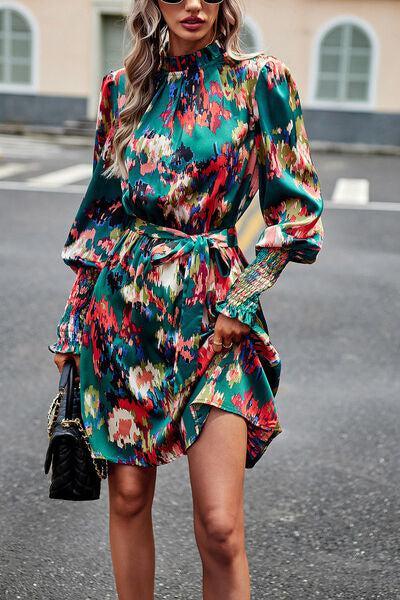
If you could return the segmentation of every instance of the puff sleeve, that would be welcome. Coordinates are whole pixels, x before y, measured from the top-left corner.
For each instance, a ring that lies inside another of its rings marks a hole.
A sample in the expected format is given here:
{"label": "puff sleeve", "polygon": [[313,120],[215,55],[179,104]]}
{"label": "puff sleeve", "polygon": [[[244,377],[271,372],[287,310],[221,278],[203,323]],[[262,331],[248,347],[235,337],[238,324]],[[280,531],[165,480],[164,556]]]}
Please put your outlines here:
{"label": "puff sleeve", "polygon": [[234,281],[223,300],[216,304],[216,310],[227,316],[236,318],[251,327],[254,323],[259,305],[259,295],[273,285],[288,262],[314,263],[321,248],[324,233],[321,217],[323,201],[319,179],[311,155],[297,86],[287,66],[274,57],[269,57],[259,72],[253,95],[253,104],[256,132],[255,139],[259,180],[259,202],[265,226],[261,232],[255,245],[255,259],[247,265]]}
{"label": "puff sleeve", "polygon": [[102,171],[109,166],[113,150],[112,143],[117,114],[118,94],[115,78],[115,71],[110,71],[103,77],[99,96],[94,140],[92,177],[61,252],[61,258],[76,274],[73,285],[57,327],[57,341],[47,347],[52,352],[72,352],[80,355],[82,329],[85,317],[96,281],[110,254],[125,228],[127,215],[121,200],[121,179],[114,177],[105,178]]}

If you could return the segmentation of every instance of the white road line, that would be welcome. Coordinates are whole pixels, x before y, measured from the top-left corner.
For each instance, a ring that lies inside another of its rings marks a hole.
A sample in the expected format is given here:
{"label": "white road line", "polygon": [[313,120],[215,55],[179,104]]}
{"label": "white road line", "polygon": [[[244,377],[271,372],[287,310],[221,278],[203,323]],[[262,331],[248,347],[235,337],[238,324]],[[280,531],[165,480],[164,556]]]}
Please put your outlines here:
{"label": "white road line", "polygon": [[369,203],[369,180],[365,179],[359,179],[339,178],[336,182],[331,202],[345,204],[358,204],[363,205]]}
{"label": "white road line", "polygon": [[38,186],[33,185],[27,186],[25,182],[5,181],[0,181],[0,190],[14,190],[18,191],[31,193],[32,192],[55,193],[77,194],[82,195],[86,193],[88,186],[86,185],[71,185],[57,188],[53,187],[48,187],[37,185]]}
{"label": "white road line", "polygon": [[0,165],[0,179],[3,179],[7,177],[12,177],[21,173],[34,170],[38,168],[38,164],[34,163],[11,163]]}
{"label": "white road line", "polygon": [[33,155],[36,159],[40,156],[41,158],[52,157],[65,153],[65,149],[51,141],[40,140],[36,139],[21,137],[15,137],[0,134],[0,156],[10,159],[32,158]]}
{"label": "white road line", "polygon": [[58,188],[91,176],[92,172],[92,165],[86,163],[75,165],[62,169],[27,179],[26,184],[27,186],[32,187],[43,186],[49,188]]}

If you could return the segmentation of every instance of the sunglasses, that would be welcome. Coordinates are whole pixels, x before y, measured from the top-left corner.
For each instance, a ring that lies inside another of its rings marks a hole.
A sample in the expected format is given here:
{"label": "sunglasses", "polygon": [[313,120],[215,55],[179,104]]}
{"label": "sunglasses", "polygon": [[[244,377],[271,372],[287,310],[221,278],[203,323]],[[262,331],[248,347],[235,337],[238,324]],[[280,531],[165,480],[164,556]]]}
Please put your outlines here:
{"label": "sunglasses", "polygon": [[[184,0],[161,0],[163,3],[173,5],[177,4],[181,4]],[[204,4],[220,4],[225,0],[202,0],[206,3]]]}

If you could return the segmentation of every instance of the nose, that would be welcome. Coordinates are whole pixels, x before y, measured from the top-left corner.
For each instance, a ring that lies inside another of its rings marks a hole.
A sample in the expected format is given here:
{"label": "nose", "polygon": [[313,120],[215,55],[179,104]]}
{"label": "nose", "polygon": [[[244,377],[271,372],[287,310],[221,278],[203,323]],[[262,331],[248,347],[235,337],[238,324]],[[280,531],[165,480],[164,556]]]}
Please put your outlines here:
{"label": "nose", "polygon": [[186,10],[194,10],[198,9],[199,11],[202,7],[202,3],[201,0],[184,0],[184,5]]}

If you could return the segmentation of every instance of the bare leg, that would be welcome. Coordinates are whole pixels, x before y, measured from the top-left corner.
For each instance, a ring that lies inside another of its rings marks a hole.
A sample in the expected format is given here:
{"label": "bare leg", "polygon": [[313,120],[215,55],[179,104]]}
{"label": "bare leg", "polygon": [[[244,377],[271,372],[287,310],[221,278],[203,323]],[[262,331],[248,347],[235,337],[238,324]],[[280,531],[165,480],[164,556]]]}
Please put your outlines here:
{"label": "bare leg", "polygon": [[244,475],[247,438],[247,426],[243,417],[212,407],[198,439],[187,450],[194,511],[194,531],[203,566],[203,600],[250,600],[250,579],[245,544],[243,501]]}
{"label": "bare leg", "polygon": [[152,520],[152,507],[156,478],[156,467],[143,467],[113,463],[109,462],[109,473],[108,477],[110,514],[109,529],[111,552],[117,592],[119,600],[154,600],[155,555],[155,550]]}

